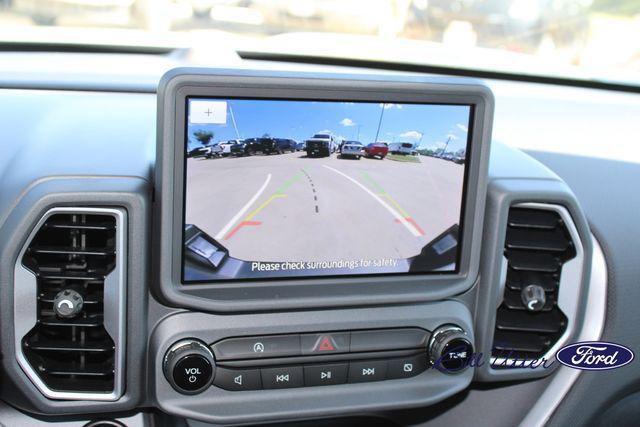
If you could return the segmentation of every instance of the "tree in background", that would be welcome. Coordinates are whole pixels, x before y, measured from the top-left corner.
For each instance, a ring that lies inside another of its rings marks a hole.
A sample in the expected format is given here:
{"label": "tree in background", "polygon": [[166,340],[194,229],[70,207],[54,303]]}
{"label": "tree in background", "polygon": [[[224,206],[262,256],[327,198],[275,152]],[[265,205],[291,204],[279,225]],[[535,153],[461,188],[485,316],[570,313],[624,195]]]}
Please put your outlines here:
{"label": "tree in background", "polygon": [[208,145],[211,140],[213,139],[215,133],[208,131],[199,130],[195,132],[194,131],[193,136],[204,146]]}
{"label": "tree in background", "polygon": [[636,14],[640,14],[640,2],[637,0],[595,0],[592,5],[591,9],[594,11],[614,15],[620,15],[630,17]]}

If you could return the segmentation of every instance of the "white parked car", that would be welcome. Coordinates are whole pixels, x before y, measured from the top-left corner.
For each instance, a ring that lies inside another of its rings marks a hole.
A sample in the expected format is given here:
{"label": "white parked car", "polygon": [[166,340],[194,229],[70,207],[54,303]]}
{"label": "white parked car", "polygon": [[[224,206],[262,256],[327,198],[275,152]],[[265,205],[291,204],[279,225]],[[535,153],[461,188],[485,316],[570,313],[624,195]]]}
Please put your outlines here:
{"label": "white parked car", "polygon": [[341,145],[340,152],[340,157],[342,158],[351,157],[355,158],[359,160],[364,154],[364,148],[363,144],[357,141],[346,141]]}
{"label": "white parked car", "polygon": [[241,140],[235,139],[221,142],[218,144],[221,148],[221,155],[224,156],[230,156],[231,154],[231,148],[232,146],[241,142]]}
{"label": "white parked car", "polygon": [[414,144],[406,142],[398,142],[389,144],[389,152],[393,154],[412,155],[415,151]]}
{"label": "white parked car", "polygon": [[213,144],[203,148],[205,148],[204,156],[209,159],[211,158],[218,157],[222,156],[223,149],[224,148],[219,145],[221,144]]}

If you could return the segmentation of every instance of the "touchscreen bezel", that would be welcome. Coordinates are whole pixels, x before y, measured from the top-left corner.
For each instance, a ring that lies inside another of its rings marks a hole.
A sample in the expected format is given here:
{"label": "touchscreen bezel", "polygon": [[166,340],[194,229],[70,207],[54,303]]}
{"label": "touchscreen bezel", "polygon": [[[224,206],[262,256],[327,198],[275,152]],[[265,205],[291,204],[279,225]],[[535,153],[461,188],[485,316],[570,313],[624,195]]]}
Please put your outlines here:
{"label": "touchscreen bezel", "polygon": [[[488,147],[493,109],[493,96],[486,87],[474,81],[417,77],[342,75],[317,75],[294,73],[247,72],[222,70],[179,69],[168,73],[161,81],[158,98],[158,136],[156,171],[156,196],[154,214],[154,254],[154,269],[159,296],[172,304],[216,311],[232,311],[250,308],[256,310],[263,309],[358,305],[380,302],[403,302],[434,299],[454,295],[470,288],[477,278],[488,159]],[[182,282],[183,236],[187,102],[188,97],[381,102],[470,105],[469,141],[463,193],[461,233],[457,272],[358,276],[252,279],[222,281],[195,284]]]}

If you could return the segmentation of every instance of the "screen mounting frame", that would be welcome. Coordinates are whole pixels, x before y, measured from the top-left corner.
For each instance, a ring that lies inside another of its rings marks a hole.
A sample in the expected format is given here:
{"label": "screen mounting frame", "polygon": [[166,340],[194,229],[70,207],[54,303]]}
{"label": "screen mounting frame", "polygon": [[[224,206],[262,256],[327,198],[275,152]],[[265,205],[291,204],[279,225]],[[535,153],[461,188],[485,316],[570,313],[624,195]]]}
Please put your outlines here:
{"label": "screen mounting frame", "polygon": [[[153,292],[163,301],[171,305],[215,312],[250,311],[387,304],[434,300],[448,297],[467,291],[477,280],[487,178],[489,143],[493,113],[493,96],[487,87],[475,80],[391,75],[387,76],[327,74],[181,68],[170,71],[161,80],[158,93],[157,148],[155,174],[153,253]],[[432,273],[351,277],[315,277],[311,278],[223,281],[195,285],[182,283],[183,210],[186,144],[185,137],[187,97],[238,98],[299,100],[349,101],[472,105],[469,128],[471,153],[467,155],[463,208],[463,229],[457,273],[437,274]]]}

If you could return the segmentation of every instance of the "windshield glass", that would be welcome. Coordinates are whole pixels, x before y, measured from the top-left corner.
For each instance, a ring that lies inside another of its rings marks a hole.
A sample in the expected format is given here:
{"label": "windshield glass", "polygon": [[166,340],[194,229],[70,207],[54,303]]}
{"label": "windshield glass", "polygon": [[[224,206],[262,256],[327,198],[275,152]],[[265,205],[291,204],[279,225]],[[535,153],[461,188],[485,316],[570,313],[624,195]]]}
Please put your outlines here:
{"label": "windshield glass", "polygon": [[106,44],[184,47],[191,51],[205,51],[198,57],[214,62],[219,56],[211,53],[230,47],[247,55],[253,53],[286,54],[399,62],[467,69],[640,84],[640,1],[636,0],[244,0],[0,0],[0,42],[54,43],[58,41],[93,46]]}

